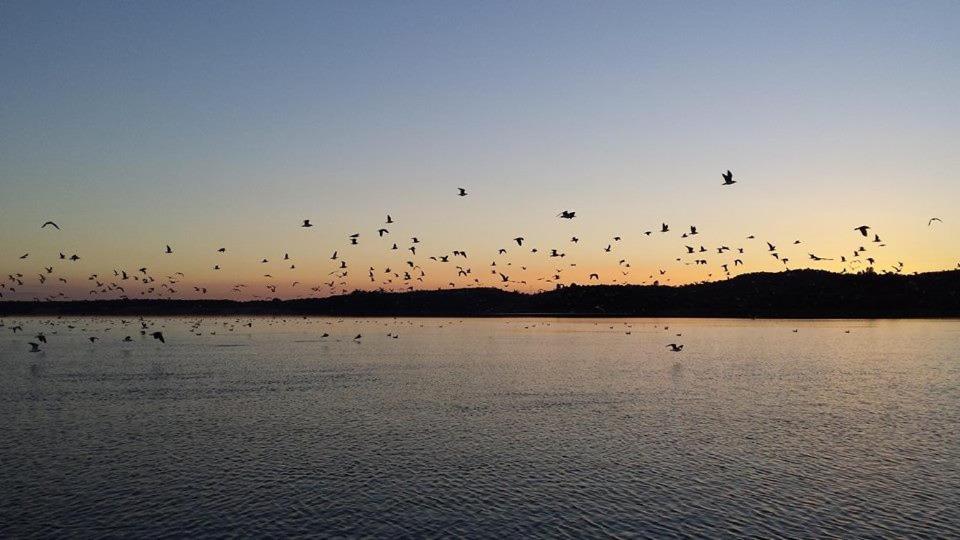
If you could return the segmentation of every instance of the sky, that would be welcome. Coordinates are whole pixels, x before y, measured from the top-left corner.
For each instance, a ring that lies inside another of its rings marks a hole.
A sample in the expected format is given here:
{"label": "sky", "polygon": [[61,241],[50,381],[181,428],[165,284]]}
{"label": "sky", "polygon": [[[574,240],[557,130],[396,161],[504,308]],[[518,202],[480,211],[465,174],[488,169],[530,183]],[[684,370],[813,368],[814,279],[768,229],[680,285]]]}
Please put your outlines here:
{"label": "sky", "polygon": [[[146,294],[147,284],[114,281],[113,271],[147,268],[155,289],[177,271],[176,297],[192,297],[204,286],[210,296],[235,298],[322,295],[353,289],[493,285],[530,291],[570,282],[639,283],[686,283],[727,277],[720,264],[743,260],[730,274],[804,267],[857,271],[838,260],[863,245],[880,270],[904,262],[904,272],[955,268],[960,260],[960,31],[960,2],[919,2],[46,2],[0,1],[0,277],[20,273],[22,285],[8,279],[3,299],[114,296],[121,292],[88,294],[95,281],[125,285],[125,294]],[[423,281],[387,280],[410,260],[424,271]],[[695,265],[683,246],[708,247],[708,265]],[[882,237],[882,248],[852,229],[865,223]],[[427,258],[466,250],[447,265]],[[737,185],[720,186],[726,169],[733,170]],[[699,227],[695,239],[679,236],[690,224]],[[768,240],[789,264],[769,256]],[[413,235],[421,240],[415,257],[408,251]],[[58,259],[58,252],[81,256],[75,263]],[[558,219],[560,210],[577,211],[573,220]],[[340,259],[348,261],[349,275],[337,274]],[[670,223],[671,233],[642,234]],[[457,276],[455,265],[472,269],[468,277]],[[346,241],[351,233],[361,233],[359,246]],[[550,248],[566,254],[564,258],[545,257]],[[812,262],[808,253],[837,260]],[[63,230],[39,226],[55,220]],[[734,253],[715,253],[724,244]]]}

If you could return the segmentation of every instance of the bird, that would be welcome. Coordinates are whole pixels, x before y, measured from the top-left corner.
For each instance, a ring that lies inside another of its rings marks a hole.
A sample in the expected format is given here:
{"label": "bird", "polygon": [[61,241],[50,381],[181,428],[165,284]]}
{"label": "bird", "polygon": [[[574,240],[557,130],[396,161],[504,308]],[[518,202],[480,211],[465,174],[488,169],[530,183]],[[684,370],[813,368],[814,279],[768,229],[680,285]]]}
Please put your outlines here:
{"label": "bird", "polygon": [[44,228],[48,226],[52,226],[58,230],[60,230],[60,228],[55,222],[51,221],[47,221],[42,224],[41,228]]}
{"label": "bird", "polygon": [[165,343],[165,339],[163,333],[158,331],[154,332],[150,335],[154,338],[152,339],[158,340],[162,343]]}
{"label": "bird", "polygon": [[928,227],[931,226],[934,221],[941,222],[942,224],[942,220],[941,219],[937,217],[933,217],[928,220]]}
{"label": "bird", "polygon": [[168,254],[174,253],[171,247],[172,246],[167,245],[166,246],[165,253]]}
{"label": "bird", "polygon": [[31,346],[31,348],[29,352],[33,353],[38,352],[40,352],[39,345],[38,343],[32,342],[27,343]]}
{"label": "bird", "polygon": [[386,222],[387,224],[391,224],[395,222],[393,220],[391,216],[391,215],[388,214],[386,217]]}
{"label": "bird", "polygon": [[855,226],[854,230],[859,230],[862,235],[862,236],[866,237],[868,236],[868,232],[867,232],[871,227],[864,225],[860,225],[862,226],[856,227]]}
{"label": "bird", "polygon": [[313,225],[310,221],[310,219],[304,219],[302,224],[301,227],[306,228],[313,227]]}
{"label": "bird", "polygon": [[458,196],[463,197],[468,195],[465,188],[459,187],[458,189],[459,191]]}
{"label": "bird", "polygon": [[389,234],[389,232],[388,230],[384,228],[381,228],[377,231],[380,237],[383,237],[384,234]]}
{"label": "bird", "polygon": [[518,246],[522,246],[524,239],[524,237],[517,237],[513,239],[518,245]]}
{"label": "bird", "polygon": [[724,181],[722,185],[726,186],[735,184],[736,182],[737,181],[733,180],[733,175],[731,171],[727,169],[726,173],[721,174]]}
{"label": "bird", "polygon": [[572,219],[574,218],[576,213],[575,211],[564,210],[557,216],[563,219]]}
{"label": "bird", "polygon": [[672,343],[667,345],[667,347],[671,349],[672,352],[681,352],[684,346],[683,344],[677,345],[679,344]]}

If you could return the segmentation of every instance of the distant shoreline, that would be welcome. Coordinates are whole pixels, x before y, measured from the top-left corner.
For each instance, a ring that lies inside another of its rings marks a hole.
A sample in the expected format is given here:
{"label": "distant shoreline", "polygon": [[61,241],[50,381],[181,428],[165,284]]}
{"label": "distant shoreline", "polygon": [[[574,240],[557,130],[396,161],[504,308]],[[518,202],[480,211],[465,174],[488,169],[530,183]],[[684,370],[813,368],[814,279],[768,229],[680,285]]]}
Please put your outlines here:
{"label": "distant shoreline", "polygon": [[346,295],[309,299],[236,301],[232,300],[194,300],[132,299],[35,302],[31,301],[0,301],[0,316],[331,316],[354,317],[592,317],[732,318],[781,319],[870,319],[919,318],[942,319],[960,318],[960,270],[933,272],[913,275],[841,274],[815,270],[799,270],[786,272],[745,274],[728,280],[679,286],[647,285],[609,285],[571,286],[539,293],[522,293],[486,288],[399,292],[375,292],[357,291]]}

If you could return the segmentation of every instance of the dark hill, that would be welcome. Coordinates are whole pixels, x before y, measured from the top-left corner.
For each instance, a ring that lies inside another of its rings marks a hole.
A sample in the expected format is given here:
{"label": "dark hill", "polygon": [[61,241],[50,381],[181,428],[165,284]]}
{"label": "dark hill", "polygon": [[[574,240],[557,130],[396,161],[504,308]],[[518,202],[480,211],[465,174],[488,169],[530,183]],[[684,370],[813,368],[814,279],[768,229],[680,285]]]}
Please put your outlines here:
{"label": "dark hill", "polygon": [[960,317],[960,271],[933,272],[915,275],[871,274],[846,275],[813,270],[746,274],[725,281],[679,286],[571,286],[535,294],[514,293],[491,288],[420,291],[406,293],[358,292],[329,298],[239,302],[227,300],[112,300],[53,302],[0,302],[0,316],[23,315],[192,315],[334,315],[367,316],[483,316],[532,314],[566,316],[679,316],[716,317],[791,317],[814,318],[851,317]]}

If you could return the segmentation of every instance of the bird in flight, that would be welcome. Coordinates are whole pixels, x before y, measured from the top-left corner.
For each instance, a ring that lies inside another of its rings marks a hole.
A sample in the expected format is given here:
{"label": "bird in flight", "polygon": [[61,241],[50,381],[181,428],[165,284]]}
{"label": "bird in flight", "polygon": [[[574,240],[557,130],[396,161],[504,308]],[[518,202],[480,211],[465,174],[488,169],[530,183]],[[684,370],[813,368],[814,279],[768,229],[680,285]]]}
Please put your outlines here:
{"label": "bird in flight", "polygon": [[514,238],[514,241],[517,242],[518,246],[522,246],[524,239],[523,237],[518,237]]}
{"label": "bird in flight", "polygon": [[679,344],[672,343],[666,346],[670,348],[672,352],[681,352],[684,346],[683,344],[677,345]]}
{"label": "bird in flight", "polygon": [[855,226],[854,230],[859,230],[862,235],[862,236],[866,237],[868,236],[868,232],[867,232],[870,228],[871,227],[864,225],[860,225],[862,226],[856,227]]}
{"label": "bird in flight", "polygon": [[163,335],[162,332],[156,331],[158,332],[154,332],[150,335],[156,340],[158,340],[162,343],[166,343]]}
{"label": "bird in flight", "polygon": [[736,182],[737,181],[733,180],[733,175],[731,171],[727,169],[726,173],[721,174],[724,181],[722,185],[726,186],[735,184]]}
{"label": "bird in flight", "polygon": [[173,252],[172,248],[168,245],[166,245],[165,253],[168,254],[172,254]]}
{"label": "bird in flight", "polygon": [[310,219],[304,219],[302,224],[301,227],[306,228],[313,227],[313,225],[310,221]]}
{"label": "bird in flight", "polygon": [[31,346],[31,348],[29,352],[35,353],[36,352],[40,352],[39,345],[38,343],[32,342],[27,343]]}
{"label": "bird in flight", "polygon": [[58,230],[60,230],[60,228],[55,222],[51,221],[46,221],[40,228],[44,228],[48,226],[52,226]]}
{"label": "bird in flight", "polygon": [[467,196],[467,193],[465,189],[461,187],[457,189],[459,190],[458,196],[465,197],[463,196]]}
{"label": "bird in flight", "polygon": [[942,220],[939,218],[935,217],[928,219],[928,227],[931,226],[934,221],[941,222],[942,224]]}
{"label": "bird in flight", "polygon": [[565,219],[572,219],[575,217],[576,211],[571,211],[565,210],[558,214],[558,217]]}

